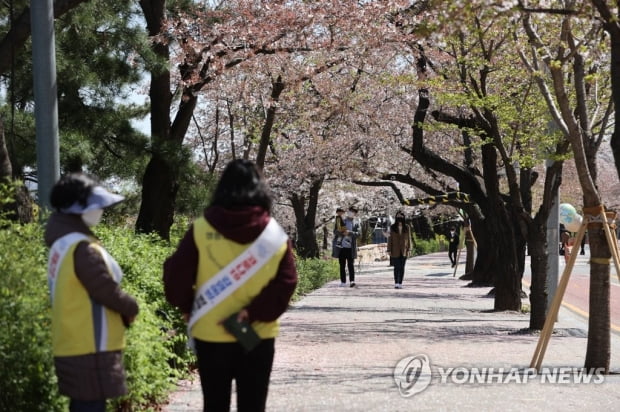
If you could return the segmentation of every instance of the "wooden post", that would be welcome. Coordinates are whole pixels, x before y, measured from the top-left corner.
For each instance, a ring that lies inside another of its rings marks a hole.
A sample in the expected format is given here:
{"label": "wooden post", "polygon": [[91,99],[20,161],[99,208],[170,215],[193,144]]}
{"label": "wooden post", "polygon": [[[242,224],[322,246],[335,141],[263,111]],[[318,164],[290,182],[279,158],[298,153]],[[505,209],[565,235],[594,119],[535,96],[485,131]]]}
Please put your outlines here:
{"label": "wooden post", "polygon": [[[550,337],[553,331],[553,326],[556,320],[563,297],[578,253],[575,248],[572,248],[570,256],[555,294],[545,320],[534,355],[530,364],[530,368],[534,368],[539,371]],[[585,233],[587,226],[587,217],[579,229],[576,239],[576,244],[580,244],[581,240]]]}
{"label": "wooden post", "polygon": [[[573,247],[567,264],[565,268],[548,313],[542,330],[531,362],[530,367],[540,371],[541,366],[544,355],[553,330],[553,325],[557,318],[557,316],[578,253],[577,248]],[[620,280],[620,255],[617,242],[615,238],[611,233],[609,226],[609,222],[603,206],[600,206],[600,212],[599,216],[585,215],[584,220],[579,230],[575,241],[575,245],[580,245],[588,225],[590,222],[599,221],[603,221],[603,227],[608,244],[609,245],[619,280]]]}

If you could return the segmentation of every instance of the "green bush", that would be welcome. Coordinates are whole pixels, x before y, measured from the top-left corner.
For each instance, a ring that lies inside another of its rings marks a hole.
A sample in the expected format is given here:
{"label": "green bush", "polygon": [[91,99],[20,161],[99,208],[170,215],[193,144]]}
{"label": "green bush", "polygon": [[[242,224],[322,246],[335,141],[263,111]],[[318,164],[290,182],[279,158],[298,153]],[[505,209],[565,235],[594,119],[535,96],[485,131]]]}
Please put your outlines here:
{"label": "green bush", "polygon": [[444,235],[435,235],[435,238],[427,240],[421,239],[415,239],[415,244],[413,249],[414,255],[423,255],[437,252],[447,250],[445,249],[447,242]]}
{"label": "green bush", "polygon": [[302,259],[296,258],[296,266],[298,274],[298,284],[292,299],[297,300],[314,290],[319,288],[328,282],[339,278],[339,268],[337,259]]}
{"label": "green bush", "polygon": [[174,251],[171,246],[154,235],[135,235],[133,230],[98,226],[96,231],[104,246],[119,263],[124,272],[123,289],[136,298],[140,307],[140,313],[127,334],[127,346],[124,353],[124,361],[127,372],[129,393],[126,397],[110,402],[119,410],[144,410],[165,400],[174,383],[188,370],[188,364],[195,362],[193,356],[186,348],[187,338],[185,332],[186,327],[178,311],[166,302],[163,290],[162,273],[163,261]]}
{"label": "green bush", "polygon": [[[0,271],[2,278],[0,285],[0,326],[3,332],[0,336],[0,410],[59,411],[66,409],[67,400],[58,394],[51,347],[50,303],[46,274],[48,248],[43,243],[43,229],[39,224],[23,225],[12,224],[5,221],[0,232]],[[136,321],[128,331],[124,360],[128,377],[129,393],[126,397],[109,402],[109,410],[147,410],[164,400],[178,378],[189,370],[188,364],[194,362],[193,356],[186,349],[185,325],[178,312],[165,302],[161,277],[163,260],[173,251],[172,247],[154,237],[134,235],[131,230],[98,226],[95,231],[108,251],[116,258],[124,271],[123,289],[137,298],[141,311]]]}
{"label": "green bush", "polygon": [[46,273],[47,253],[42,241],[42,230],[38,224],[12,225],[5,222],[0,234],[0,272],[2,279],[0,286],[0,362],[0,380],[2,387],[0,391],[0,411],[62,411],[65,407],[65,401],[58,396],[51,352],[51,331],[49,313],[49,299]]}

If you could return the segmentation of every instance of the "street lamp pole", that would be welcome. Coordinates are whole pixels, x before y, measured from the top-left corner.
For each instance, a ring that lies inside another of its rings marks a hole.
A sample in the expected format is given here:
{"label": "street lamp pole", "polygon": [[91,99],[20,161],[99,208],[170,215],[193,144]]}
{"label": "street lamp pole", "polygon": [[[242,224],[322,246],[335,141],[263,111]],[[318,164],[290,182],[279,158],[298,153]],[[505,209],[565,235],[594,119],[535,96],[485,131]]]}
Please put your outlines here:
{"label": "street lamp pole", "polygon": [[33,66],[33,85],[35,101],[35,118],[38,192],[38,203],[41,208],[50,208],[49,199],[52,187],[58,179],[60,174],[59,165],[58,118],[56,72],[53,0],[31,0],[31,15]]}

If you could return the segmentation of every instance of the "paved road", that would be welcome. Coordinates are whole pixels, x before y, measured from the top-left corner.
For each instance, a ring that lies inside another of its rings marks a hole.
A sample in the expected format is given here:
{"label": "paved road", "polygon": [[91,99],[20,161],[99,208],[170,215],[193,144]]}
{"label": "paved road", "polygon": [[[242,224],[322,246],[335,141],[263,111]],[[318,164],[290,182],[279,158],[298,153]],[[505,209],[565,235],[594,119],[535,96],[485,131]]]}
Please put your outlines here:
{"label": "paved road", "polygon": [[[563,305],[570,310],[586,319],[589,317],[589,250],[586,245],[585,255],[578,255],[567,286],[563,299]],[[610,273],[610,303],[611,329],[616,333],[620,333],[620,283],[614,266],[612,263]],[[528,259],[524,276],[524,288],[529,285],[530,280],[529,263]],[[559,277],[563,276],[565,268],[564,258],[560,256],[559,273]]]}
{"label": "paved road", "polygon": [[[492,312],[493,299],[486,297],[490,288],[467,288],[466,283],[453,276],[446,254],[432,254],[408,260],[403,290],[394,290],[391,269],[384,263],[364,265],[357,277],[358,288],[340,288],[336,280],[298,301],[282,318],[281,336],[276,340],[276,352],[268,402],[268,411],[482,411],[616,410],[620,401],[620,375],[610,375],[600,379],[602,383],[574,383],[575,376],[567,368],[581,368],[584,362],[587,339],[587,324],[584,319],[563,307],[541,366],[550,370],[544,377],[556,379],[554,384],[543,380],[543,375],[530,376],[528,368],[538,341],[538,335],[528,332],[529,314],[517,312]],[[174,412],[200,411],[202,406],[199,383],[185,382],[173,396],[164,411]],[[612,333],[612,370],[620,371],[620,337]],[[406,370],[400,362],[406,358],[412,362]],[[424,389],[418,393],[408,393],[407,388]],[[394,376],[406,384],[399,389]],[[402,375],[403,370],[420,374]],[[475,381],[476,374],[487,377]]]}

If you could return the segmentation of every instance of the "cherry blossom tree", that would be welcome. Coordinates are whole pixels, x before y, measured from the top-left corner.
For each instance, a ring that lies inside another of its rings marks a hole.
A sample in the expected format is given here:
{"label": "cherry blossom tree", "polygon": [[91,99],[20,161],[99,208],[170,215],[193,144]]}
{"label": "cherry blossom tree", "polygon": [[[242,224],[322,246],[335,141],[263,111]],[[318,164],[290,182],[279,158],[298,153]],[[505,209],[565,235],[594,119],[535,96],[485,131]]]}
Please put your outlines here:
{"label": "cherry blossom tree", "polygon": [[[244,156],[255,157],[272,181],[272,186],[288,199],[295,214],[298,235],[306,255],[317,255],[315,226],[318,197],[323,180],[335,179],[334,171],[345,169],[352,161],[358,147],[352,137],[361,135],[358,124],[349,131],[343,118],[354,112],[355,102],[350,102],[350,96],[355,94],[355,85],[364,74],[359,65],[368,51],[400,34],[384,21],[398,2],[385,2],[362,4],[350,1],[332,2],[226,2],[226,9],[203,11],[170,23],[180,46],[179,56],[183,56],[183,67],[192,68],[182,80],[193,87],[196,95],[222,86],[226,80],[247,79],[251,76],[263,79],[255,84],[261,89],[236,107],[258,115],[244,125],[229,123],[230,135],[236,134],[242,142]],[[231,112],[230,118],[247,121],[250,117]],[[279,182],[277,176],[283,176],[289,181]],[[281,190],[288,186],[295,190]],[[334,93],[339,87],[343,93]]]}
{"label": "cherry blossom tree", "polygon": [[[536,229],[543,228],[551,201],[543,202],[536,219],[532,218],[531,186],[537,174],[534,169],[541,160],[539,147],[552,147],[553,141],[539,132],[546,123],[545,110],[533,95],[533,80],[523,69],[514,52],[512,30],[517,26],[515,14],[480,3],[468,3],[446,15],[452,24],[445,24],[439,15],[424,22],[430,28],[444,27],[435,31],[434,40],[428,47],[418,43],[412,51],[418,60],[417,75],[425,82],[420,82],[419,104],[414,115],[412,144],[404,148],[416,161],[438,173],[450,176],[453,180],[452,191],[458,187],[472,196],[478,208],[468,206],[479,241],[480,255],[472,275],[475,283],[495,283],[495,310],[520,309],[520,278],[522,274],[526,239]],[[434,103],[438,108],[432,112],[434,123],[425,117],[431,102],[430,90],[434,90]],[[508,184],[502,190],[498,169],[505,172]],[[412,180],[410,176],[388,175],[391,179]],[[538,249],[542,261],[545,256],[544,243]],[[459,133],[450,132],[440,124],[450,125]],[[546,272],[543,265],[539,271]],[[432,138],[423,138],[428,133]]]}

